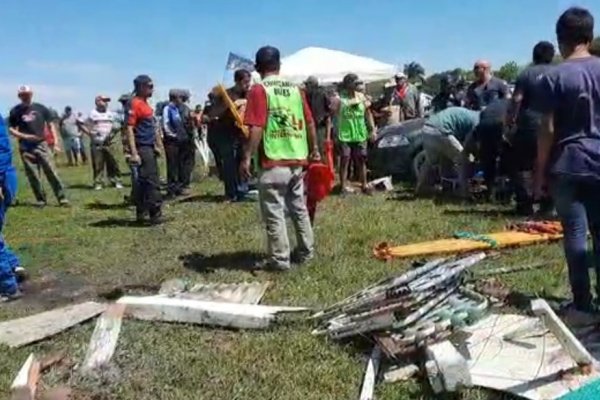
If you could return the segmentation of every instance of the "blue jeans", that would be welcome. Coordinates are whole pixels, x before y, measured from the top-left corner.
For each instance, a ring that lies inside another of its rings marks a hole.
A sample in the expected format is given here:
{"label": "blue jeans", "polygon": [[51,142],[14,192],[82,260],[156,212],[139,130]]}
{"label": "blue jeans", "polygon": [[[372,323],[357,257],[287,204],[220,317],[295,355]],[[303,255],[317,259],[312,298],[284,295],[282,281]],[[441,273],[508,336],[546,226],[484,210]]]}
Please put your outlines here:
{"label": "blue jeans", "polygon": [[230,133],[222,132],[220,137],[218,137],[217,142],[219,156],[222,164],[222,177],[224,185],[226,199],[234,201],[241,200],[247,195],[248,190],[248,184],[239,176],[239,167],[242,155],[242,143]]}
{"label": "blue jeans", "polygon": [[12,203],[16,195],[17,185],[17,177],[15,169],[11,165],[4,173],[0,174],[0,183],[2,187],[4,198],[0,203],[0,295],[4,294],[7,295],[13,294],[18,290],[17,281],[13,270],[20,265],[19,260],[6,243],[1,233],[4,226],[7,209]]}
{"label": "blue jeans", "polygon": [[593,255],[593,261],[597,277],[596,288],[600,292],[600,182],[594,181],[585,181],[563,176],[555,178],[552,186],[556,209],[561,221],[564,231],[564,249],[568,266],[569,279],[573,296],[574,306],[581,311],[590,311],[592,306],[592,298],[587,260],[588,254],[587,233],[589,228],[591,233],[594,250]]}

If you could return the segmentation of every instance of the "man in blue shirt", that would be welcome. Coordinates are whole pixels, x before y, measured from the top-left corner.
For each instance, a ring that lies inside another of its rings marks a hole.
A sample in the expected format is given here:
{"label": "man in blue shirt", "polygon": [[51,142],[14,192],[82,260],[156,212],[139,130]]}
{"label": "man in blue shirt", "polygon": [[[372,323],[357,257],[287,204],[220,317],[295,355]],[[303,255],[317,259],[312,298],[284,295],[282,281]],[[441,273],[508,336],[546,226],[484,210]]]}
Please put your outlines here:
{"label": "man in blue shirt", "polygon": [[538,198],[542,196],[546,186],[552,193],[564,231],[564,244],[575,311],[589,312],[595,309],[590,287],[587,259],[587,239],[588,227],[591,233],[594,247],[594,262],[596,270],[597,288],[600,288],[600,60],[589,53],[594,31],[594,19],[588,10],[575,7],[569,9],[559,17],[556,30],[560,50],[565,61],[550,71],[542,80],[539,109],[543,113],[538,144],[538,155],[534,181],[534,192]]}
{"label": "man in blue shirt", "polygon": [[16,171],[12,163],[12,153],[10,141],[4,121],[0,115],[0,302],[12,300],[18,298],[20,295],[17,282],[17,273],[22,271],[19,260],[5,242],[1,232],[4,225],[7,209],[12,203],[15,197],[17,188],[17,176]]}

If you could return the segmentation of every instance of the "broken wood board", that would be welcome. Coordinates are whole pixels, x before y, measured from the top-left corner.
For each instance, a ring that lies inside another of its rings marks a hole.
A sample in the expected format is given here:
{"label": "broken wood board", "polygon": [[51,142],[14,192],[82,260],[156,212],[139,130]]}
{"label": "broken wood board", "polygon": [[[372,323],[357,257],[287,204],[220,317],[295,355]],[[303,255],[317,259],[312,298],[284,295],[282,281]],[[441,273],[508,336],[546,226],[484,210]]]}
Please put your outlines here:
{"label": "broken wood board", "polygon": [[380,259],[400,258],[433,255],[438,254],[455,254],[483,250],[488,250],[493,248],[519,247],[554,241],[562,239],[562,234],[534,234],[516,231],[507,231],[503,232],[493,233],[481,235],[497,243],[496,247],[487,242],[467,239],[446,239],[392,247],[384,243],[377,246],[374,250],[374,255]]}
{"label": "broken wood board", "polygon": [[[558,340],[538,319],[524,316],[492,314],[474,325],[461,330],[470,336],[463,345],[459,348],[468,359],[473,385],[505,392],[531,400],[544,400],[557,399],[591,382],[600,376],[595,370],[588,376],[575,373],[565,375],[565,371],[572,371],[577,365],[563,348]],[[525,326],[531,328],[523,335],[515,336],[508,340],[504,338],[508,333],[524,330]]]}
{"label": "broken wood board", "polygon": [[11,386],[11,400],[34,400],[37,388],[37,385],[40,378],[40,364],[33,353],[29,355],[29,356],[17,375]]}
{"label": "broken wood board", "polygon": [[534,314],[535,315],[541,318],[544,324],[554,335],[559,341],[567,352],[578,365],[589,365],[593,364],[594,360],[590,353],[587,350],[554,312],[546,301],[542,299],[536,299],[531,302],[531,308]]}
{"label": "broken wood board", "polygon": [[92,318],[106,310],[107,305],[94,302],[87,302],[76,305],[69,306],[14,320],[6,321],[0,323],[0,343],[7,345],[14,348],[30,344],[52,336]]}
{"label": "broken wood board", "polygon": [[405,381],[410,379],[418,374],[420,370],[416,364],[407,362],[400,365],[393,365],[384,373],[383,378],[386,383],[392,383],[401,381]]}
{"label": "broken wood board", "polygon": [[83,371],[90,371],[108,364],[114,353],[118,340],[121,328],[123,315],[125,310],[125,305],[121,304],[112,304],[107,309],[98,319],[96,326],[92,335],[83,366]]}
{"label": "broken wood board", "polygon": [[451,342],[446,341],[430,345],[425,346],[425,352],[427,356],[426,368],[428,371],[428,376],[434,393],[448,392],[453,393],[458,391],[463,388],[472,386],[471,377],[467,360],[457,350]]}
{"label": "broken wood board", "polygon": [[166,297],[171,297],[203,301],[224,302],[246,304],[258,304],[261,300],[271,284],[270,282],[257,282],[233,284],[221,284],[215,283],[188,285],[180,279],[164,282],[161,288],[160,294]]}
{"label": "broken wood board", "polygon": [[126,305],[125,315],[131,317],[143,320],[156,321],[187,323],[245,329],[260,329],[269,327],[281,313],[293,313],[309,311],[305,307],[287,307],[211,302],[155,296],[147,297],[123,297],[117,303]]}
{"label": "broken wood board", "polygon": [[369,358],[367,364],[364,377],[360,395],[359,400],[373,400],[374,394],[375,383],[378,373],[382,354],[381,350],[378,345],[375,345]]}

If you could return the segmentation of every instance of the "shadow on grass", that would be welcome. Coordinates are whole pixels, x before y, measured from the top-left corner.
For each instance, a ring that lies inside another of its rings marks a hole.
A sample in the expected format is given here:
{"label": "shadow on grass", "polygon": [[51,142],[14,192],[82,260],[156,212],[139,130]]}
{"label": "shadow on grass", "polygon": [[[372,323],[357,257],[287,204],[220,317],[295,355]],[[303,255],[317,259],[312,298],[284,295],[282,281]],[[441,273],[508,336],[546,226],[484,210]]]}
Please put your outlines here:
{"label": "shadow on grass", "polygon": [[406,202],[418,201],[418,197],[412,192],[405,191],[407,192],[398,192],[392,195],[388,198],[388,200]]}
{"label": "shadow on grass", "polygon": [[250,251],[237,251],[237,252],[214,254],[215,255],[207,255],[196,252],[180,256],[179,259],[183,262],[183,266],[187,269],[200,273],[211,273],[218,269],[237,270],[251,272],[257,270],[256,263],[264,258],[261,254]]}
{"label": "shadow on grass", "polygon": [[196,203],[200,202],[209,203],[221,203],[225,201],[225,196],[220,195],[208,194],[204,194],[202,195],[193,195],[182,198],[176,201],[179,203]]}
{"label": "shadow on grass", "polygon": [[123,202],[121,203],[112,204],[100,203],[93,203],[87,204],[86,203],[85,208],[91,210],[117,210],[126,209],[133,205]]}
{"label": "shadow on grass", "polygon": [[143,222],[138,221],[134,219],[110,218],[95,222],[89,224],[90,227],[101,228],[129,227],[134,228],[145,228],[151,226],[148,222],[143,221]]}
{"label": "shadow on grass", "polygon": [[94,186],[87,184],[77,183],[79,184],[72,184],[68,185],[68,189],[87,190],[92,190]]}

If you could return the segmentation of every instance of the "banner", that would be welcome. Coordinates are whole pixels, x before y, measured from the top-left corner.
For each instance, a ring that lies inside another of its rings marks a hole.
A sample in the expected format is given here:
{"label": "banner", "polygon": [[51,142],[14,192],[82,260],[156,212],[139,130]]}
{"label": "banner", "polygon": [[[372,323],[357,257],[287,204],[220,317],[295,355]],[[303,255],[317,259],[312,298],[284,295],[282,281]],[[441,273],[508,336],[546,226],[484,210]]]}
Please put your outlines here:
{"label": "banner", "polygon": [[228,58],[226,66],[226,70],[232,70],[245,69],[251,72],[254,71],[254,62],[251,60],[237,54],[230,52]]}

